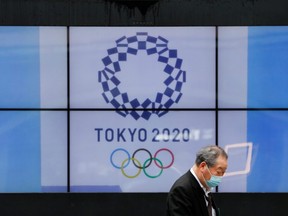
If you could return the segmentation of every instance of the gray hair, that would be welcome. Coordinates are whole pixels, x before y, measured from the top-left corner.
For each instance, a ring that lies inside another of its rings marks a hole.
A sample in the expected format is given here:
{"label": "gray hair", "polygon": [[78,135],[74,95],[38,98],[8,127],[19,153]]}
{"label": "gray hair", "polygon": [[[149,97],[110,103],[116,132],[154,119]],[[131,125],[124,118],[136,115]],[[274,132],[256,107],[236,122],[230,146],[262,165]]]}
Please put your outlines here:
{"label": "gray hair", "polygon": [[196,155],[196,158],[195,163],[198,167],[203,161],[207,164],[208,167],[213,167],[216,163],[217,158],[220,156],[224,157],[224,158],[228,159],[228,155],[227,154],[221,147],[214,145],[212,146],[208,146],[201,149],[199,151]]}

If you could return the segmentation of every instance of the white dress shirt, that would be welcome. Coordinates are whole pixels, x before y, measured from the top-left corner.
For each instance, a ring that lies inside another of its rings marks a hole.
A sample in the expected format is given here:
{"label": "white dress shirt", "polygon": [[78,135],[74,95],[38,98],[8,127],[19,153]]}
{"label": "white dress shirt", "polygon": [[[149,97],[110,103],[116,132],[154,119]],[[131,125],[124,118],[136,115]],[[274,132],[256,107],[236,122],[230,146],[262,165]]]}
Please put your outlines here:
{"label": "white dress shirt", "polygon": [[[193,168],[193,166],[190,170],[191,174],[195,177],[197,181],[203,190],[205,194],[206,197],[208,197],[208,195],[211,191],[212,190],[207,190],[201,183],[194,171]],[[216,213],[214,208],[212,205],[212,216],[216,216]],[[205,199],[206,205],[208,208],[208,202],[206,198]]]}

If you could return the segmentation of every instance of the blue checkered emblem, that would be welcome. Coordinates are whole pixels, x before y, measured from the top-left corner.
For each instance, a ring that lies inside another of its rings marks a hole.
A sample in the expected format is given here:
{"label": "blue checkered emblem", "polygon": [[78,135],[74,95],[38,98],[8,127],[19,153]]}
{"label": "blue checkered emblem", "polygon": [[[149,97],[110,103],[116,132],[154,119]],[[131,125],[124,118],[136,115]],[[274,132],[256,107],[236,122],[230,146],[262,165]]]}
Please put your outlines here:
{"label": "blue checkered emblem", "polygon": [[[186,81],[186,72],[181,69],[183,60],[177,56],[177,49],[168,49],[168,40],[160,36],[157,37],[151,36],[146,32],[138,32],[136,35],[129,37],[124,36],[115,41],[116,42],[116,46],[107,50],[108,55],[102,59],[105,68],[99,72],[98,81],[101,83],[103,91],[102,95],[106,102],[111,104],[116,110],[116,112],[124,117],[131,115],[136,120],[143,118],[147,120],[154,114],[160,117],[167,113],[169,108],[171,108],[174,103],[178,103],[182,95],[181,90],[183,85]],[[121,86],[121,81],[117,78],[117,74],[121,72],[121,62],[129,61],[129,55],[137,55],[138,52],[146,52],[147,55],[157,55],[159,64],[163,64],[163,72],[167,75],[163,83],[165,85],[164,92],[156,92],[155,98],[148,98],[142,102],[135,98],[129,98],[128,92],[121,92],[120,88]]]}

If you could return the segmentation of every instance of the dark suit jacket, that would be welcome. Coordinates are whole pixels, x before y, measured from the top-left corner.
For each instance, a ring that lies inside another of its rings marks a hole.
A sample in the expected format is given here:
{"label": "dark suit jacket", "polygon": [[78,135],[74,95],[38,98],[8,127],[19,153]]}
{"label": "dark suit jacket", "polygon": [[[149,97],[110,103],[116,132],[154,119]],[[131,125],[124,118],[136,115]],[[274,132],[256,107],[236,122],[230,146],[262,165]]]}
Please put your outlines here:
{"label": "dark suit jacket", "polygon": [[[205,199],[205,195],[203,190],[196,179],[189,170],[176,181],[173,185],[168,195],[167,202],[167,216],[208,216],[208,211]],[[212,197],[213,207],[216,211],[216,215],[219,216],[218,209],[215,204],[215,203]]]}

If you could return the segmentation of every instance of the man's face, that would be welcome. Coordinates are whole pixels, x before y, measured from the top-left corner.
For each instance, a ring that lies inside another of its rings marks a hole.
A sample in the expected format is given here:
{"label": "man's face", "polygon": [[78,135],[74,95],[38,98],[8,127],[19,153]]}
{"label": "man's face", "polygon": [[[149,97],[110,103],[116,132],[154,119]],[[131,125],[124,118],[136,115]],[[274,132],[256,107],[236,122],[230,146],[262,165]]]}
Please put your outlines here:
{"label": "man's face", "polygon": [[228,163],[226,158],[222,156],[219,156],[216,161],[216,164],[212,167],[208,167],[206,163],[207,162],[202,162],[200,165],[203,175],[206,180],[209,180],[211,178],[211,174],[217,176],[223,176],[225,173],[228,166]]}
{"label": "man's face", "polygon": [[221,156],[219,156],[216,161],[216,162],[215,166],[209,168],[211,173],[212,174],[218,176],[223,176],[225,173],[228,166],[227,159]]}

